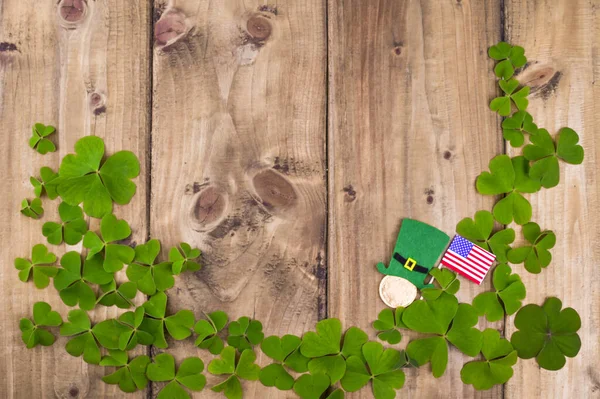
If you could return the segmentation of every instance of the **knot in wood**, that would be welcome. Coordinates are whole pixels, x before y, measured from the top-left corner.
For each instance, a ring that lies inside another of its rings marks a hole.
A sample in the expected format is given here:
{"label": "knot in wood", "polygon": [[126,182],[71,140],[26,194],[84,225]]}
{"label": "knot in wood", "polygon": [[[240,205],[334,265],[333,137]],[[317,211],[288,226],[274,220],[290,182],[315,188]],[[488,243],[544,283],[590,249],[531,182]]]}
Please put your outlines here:
{"label": "knot in wood", "polygon": [[58,14],[61,21],[62,26],[68,29],[73,29],[82,22],[87,14],[87,4],[86,0],[61,0],[58,4]]}
{"label": "knot in wood", "polygon": [[89,103],[93,113],[97,116],[105,112],[106,112],[105,97],[101,94],[97,92],[94,92],[89,95]]}
{"label": "knot in wood", "polygon": [[76,386],[72,386],[69,390],[68,392],[71,397],[77,397],[79,394],[79,390]]}
{"label": "knot in wood", "polygon": [[272,32],[272,28],[270,22],[265,18],[259,15],[254,15],[248,19],[247,24],[247,30],[249,35],[254,39],[259,41],[263,41],[269,38]]}
{"label": "knot in wood", "polygon": [[209,187],[200,192],[193,206],[192,213],[195,222],[202,226],[210,225],[221,219],[225,213],[226,205],[224,194],[214,187]]}
{"label": "knot in wood", "polygon": [[184,35],[187,31],[185,20],[186,18],[182,11],[171,9],[162,14],[161,18],[156,23],[154,29],[154,34],[156,42],[161,45],[171,44]]}
{"label": "knot in wood", "polygon": [[252,180],[255,190],[263,204],[268,210],[279,209],[284,210],[296,205],[298,199],[296,191],[290,182],[284,177],[278,173],[270,169],[268,169],[256,174]]}

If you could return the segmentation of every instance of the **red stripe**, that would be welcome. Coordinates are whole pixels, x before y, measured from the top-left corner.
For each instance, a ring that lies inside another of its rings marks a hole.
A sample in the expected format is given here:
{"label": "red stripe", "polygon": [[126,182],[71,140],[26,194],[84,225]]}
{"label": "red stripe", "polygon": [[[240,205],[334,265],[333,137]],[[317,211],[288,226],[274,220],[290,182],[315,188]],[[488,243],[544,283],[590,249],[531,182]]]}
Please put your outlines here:
{"label": "red stripe", "polygon": [[490,262],[486,260],[482,260],[475,255],[471,254],[469,254],[466,259],[467,259],[471,262],[473,262],[476,266],[480,266],[480,268],[483,268],[487,270],[492,264],[494,262]]}
{"label": "red stripe", "polygon": [[472,250],[469,254],[468,256],[472,256],[475,257],[485,264],[490,264],[495,260],[485,257],[479,252]]}
{"label": "red stripe", "polygon": [[464,273],[451,265],[447,264],[444,262],[442,262],[447,268],[454,271],[458,273],[464,277],[477,284],[480,285],[481,282],[476,280],[470,276]]}
{"label": "red stripe", "polygon": [[476,251],[484,256],[490,260],[495,260],[496,256],[492,253],[476,245],[471,249]]}
{"label": "red stripe", "polygon": [[461,257],[460,255],[456,254],[452,251],[447,251],[445,257],[447,257],[454,262],[459,264],[468,269],[473,269],[474,274],[479,276],[484,277],[487,272],[488,271],[476,265],[469,261],[469,259]]}
{"label": "red stripe", "polygon": [[481,274],[481,273],[468,267],[468,266],[461,263],[448,256],[449,257],[444,257],[443,261],[442,259],[443,264],[449,264],[456,268],[461,270],[463,272],[462,274],[468,273],[470,276],[478,281],[483,281],[484,277],[485,279],[485,274]]}

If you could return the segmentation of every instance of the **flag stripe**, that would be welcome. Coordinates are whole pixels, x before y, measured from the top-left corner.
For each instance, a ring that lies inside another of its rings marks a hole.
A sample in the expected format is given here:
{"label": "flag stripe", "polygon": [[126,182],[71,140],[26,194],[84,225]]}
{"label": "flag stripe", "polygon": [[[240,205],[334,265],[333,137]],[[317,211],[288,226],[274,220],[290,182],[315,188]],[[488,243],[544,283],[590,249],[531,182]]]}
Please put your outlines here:
{"label": "flag stripe", "polygon": [[462,268],[463,268],[470,271],[473,275],[478,277],[478,278],[482,277],[481,278],[485,276],[486,272],[486,271],[473,267],[470,267],[470,265],[459,257],[454,254],[448,252],[446,257],[448,261],[454,264],[458,265]]}
{"label": "flag stripe", "polygon": [[446,267],[458,273],[467,278],[473,282],[479,285],[480,284],[482,280],[481,279],[477,279],[473,277],[467,272],[465,271],[461,268],[456,267],[451,264],[447,263],[443,263]]}
{"label": "flag stripe", "polygon": [[480,247],[476,245],[473,248],[473,249],[477,254],[482,256],[487,259],[491,261],[494,261],[496,257],[494,255]]}
{"label": "flag stripe", "polygon": [[494,262],[496,258],[493,254],[467,240],[459,235],[456,235],[451,244],[442,258],[441,264],[479,285],[482,283]]}
{"label": "flag stripe", "polygon": [[457,254],[452,251],[448,250],[449,251],[445,254],[453,260],[468,268],[474,269],[473,270],[473,271],[480,275],[485,276],[485,274],[489,268],[484,267],[482,266],[471,264],[467,261],[465,260],[468,258],[464,258]]}

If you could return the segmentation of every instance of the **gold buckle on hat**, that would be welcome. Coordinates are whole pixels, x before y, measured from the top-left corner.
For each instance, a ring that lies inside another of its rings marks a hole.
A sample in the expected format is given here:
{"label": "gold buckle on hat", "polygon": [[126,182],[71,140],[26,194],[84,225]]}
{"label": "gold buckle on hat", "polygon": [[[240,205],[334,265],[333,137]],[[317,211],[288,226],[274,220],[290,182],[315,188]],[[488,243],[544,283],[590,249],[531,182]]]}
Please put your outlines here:
{"label": "gold buckle on hat", "polygon": [[417,264],[417,262],[413,259],[409,257],[409,259],[408,257],[404,266],[407,269],[411,271],[413,271],[413,270]]}

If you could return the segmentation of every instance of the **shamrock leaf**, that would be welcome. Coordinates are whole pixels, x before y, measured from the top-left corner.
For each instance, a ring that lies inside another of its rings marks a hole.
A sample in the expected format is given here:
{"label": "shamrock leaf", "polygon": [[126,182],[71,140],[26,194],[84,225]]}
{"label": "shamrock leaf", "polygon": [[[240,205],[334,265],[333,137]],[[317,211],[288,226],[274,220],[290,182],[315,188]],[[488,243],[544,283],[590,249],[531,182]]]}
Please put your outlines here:
{"label": "shamrock leaf", "polygon": [[204,369],[204,364],[200,358],[196,357],[189,357],[183,360],[176,373],[175,370],[175,361],[172,355],[167,353],[163,353],[156,356],[153,363],[148,365],[146,373],[149,380],[156,382],[163,382],[170,381],[159,393],[156,399],[191,398],[183,386],[193,391],[201,391],[204,387],[206,383],[206,379],[202,372]]}
{"label": "shamrock leaf", "polygon": [[522,67],[527,63],[527,59],[524,54],[524,48],[519,46],[512,46],[505,42],[500,42],[496,45],[491,47],[488,51],[489,57],[500,62],[496,66],[494,70],[497,77],[506,80],[510,79],[514,74],[516,69]]}
{"label": "shamrock leaf", "polygon": [[303,355],[309,358],[319,357],[332,354],[336,354],[340,352],[341,331],[341,323],[338,318],[320,320],[316,325],[316,332],[308,332],[304,334],[300,350]]}
{"label": "shamrock leaf", "polygon": [[173,287],[175,282],[173,276],[171,265],[169,262],[155,263],[156,259],[160,252],[161,247],[159,240],[153,239],[144,244],[136,247],[134,253],[135,256],[132,263],[128,266],[126,273],[129,280],[136,283],[138,290],[148,295],[154,295],[157,291],[161,292]]}
{"label": "shamrock leaf", "polygon": [[123,283],[117,287],[116,281],[112,280],[111,282],[100,286],[103,293],[98,299],[97,303],[101,304],[108,307],[116,305],[118,308],[127,309],[134,306],[133,301],[137,292],[137,287],[135,283],[129,282]]}
{"label": "shamrock leaf", "polygon": [[43,155],[47,153],[56,151],[56,145],[51,141],[47,137],[56,131],[55,127],[49,125],[47,126],[40,123],[36,123],[32,128],[32,136],[29,140],[29,146],[34,149],[39,153]]}
{"label": "shamrock leaf", "polygon": [[86,222],[83,218],[83,212],[79,206],[71,206],[64,202],[63,202],[58,206],[59,215],[63,223],[49,222],[45,223],[42,227],[42,233],[47,239],[49,243],[56,245],[60,245],[64,240],[67,245],[74,245],[80,242],[83,236],[88,230],[88,226]]}
{"label": "shamrock leaf", "polygon": [[556,145],[546,129],[540,129],[534,134],[530,136],[531,145],[524,146],[523,153],[526,159],[534,162],[531,167],[530,174],[532,178],[540,179],[543,187],[548,188],[555,187],[560,182],[560,177],[559,158],[568,163],[573,164],[581,164],[584,157],[584,151],[582,147],[578,145],[579,137],[575,131],[569,128],[563,128],[558,132]]}
{"label": "shamrock leaf", "polygon": [[150,358],[145,355],[137,356],[129,361],[127,353],[117,350],[109,350],[109,356],[104,356],[100,362],[100,366],[114,366],[119,368],[116,371],[103,377],[102,380],[108,384],[118,384],[120,389],[124,392],[130,393],[139,390],[144,390],[148,383],[146,375],[146,369],[150,362]]}
{"label": "shamrock leaf", "polygon": [[400,369],[403,365],[403,358],[402,353],[394,349],[383,349],[383,346],[377,342],[367,342],[362,349],[364,358],[366,359],[366,365],[358,356],[352,356],[347,359],[347,371],[341,381],[342,388],[349,392],[354,392],[362,388],[371,380],[373,394],[376,399],[392,399],[396,397],[396,390],[401,388],[404,384],[405,378],[404,372]]}
{"label": "shamrock leaf", "polygon": [[151,345],[154,341],[154,337],[149,333],[140,329],[140,327],[144,319],[145,311],[143,307],[138,307],[133,312],[131,311],[123,313],[118,319],[120,323],[127,327],[127,330],[119,336],[119,349],[123,351],[128,351],[133,349],[139,343],[146,346]]}
{"label": "shamrock leaf", "polygon": [[167,304],[167,295],[163,292],[158,292],[142,305],[145,310],[146,315],[140,327],[140,329],[154,336],[154,346],[164,349],[168,347],[164,333],[165,327],[170,336],[177,340],[183,340],[191,335],[191,331],[194,326],[194,314],[189,310],[179,310],[176,314],[165,317]]}
{"label": "shamrock leaf", "polygon": [[502,264],[495,267],[493,278],[494,292],[485,292],[478,295],[473,299],[473,306],[477,311],[480,316],[485,315],[488,321],[492,322],[502,320],[505,314],[512,315],[521,307],[522,300],[526,297],[526,289],[518,274],[511,274],[512,270],[507,264]]}
{"label": "shamrock leaf", "polygon": [[21,281],[25,282],[29,281],[30,276],[33,275],[33,280],[36,287],[41,289],[47,287],[50,281],[50,277],[54,277],[57,273],[57,268],[49,265],[56,263],[56,255],[50,253],[45,245],[41,244],[37,244],[32,249],[31,261],[23,258],[16,258],[14,262],[15,268],[20,271],[18,274]]}
{"label": "shamrock leaf", "polygon": [[406,327],[414,331],[425,333],[430,333],[440,335],[445,335],[449,328],[451,323],[457,312],[458,308],[458,300],[453,295],[447,294],[443,294],[438,299],[431,301],[420,300],[414,301],[411,305],[404,309],[402,316],[402,321]]}
{"label": "shamrock leaf", "polygon": [[452,295],[456,294],[460,287],[460,282],[457,278],[456,274],[447,269],[442,269],[434,268],[429,271],[429,274],[435,278],[435,280],[439,286],[439,288],[432,287],[428,288],[424,288],[421,292],[422,296],[427,300],[434,300],[440,297],[441,294],[445,292]]}
{"label": "shamrock leaf", "polygon": [[24,215],[31,218],[35,219],[39,219],[43,215],[44,211],[42,205],[42,201],[38,198],[34,198],[30,203],[28,199],[24,199],[21,203],[21,208],[20,212]]}
{"label": "shamrock leaf", "polygon": [[527,305],[520,309],[515,318],[515,326],[518,330],[511,336],[511,342],[521,358],[526,359],[535,357],[540,367],[549,370],[559,370],[567,363],[565,357],[575,357],[581,348],[581,341],[577,333],[581,326],[581,321],[577,312],[571,308],[562,309],[562,302],[557,298],[549,297],[541,307],[534,304]]}
{"label": "shamrock leaf", "polygon": [[525,111],[518,111],[508,118],[507,118],[502,122],[503,136],[505,140],[509,141],[512,147],[521,147],[524,143],[524,132],[532,135],[536,133],[538,129],[537,125],[533,121],[533,117]]}
{"label": "shamrock leaf", "polygon": [[265,386],[270,387],[275,387],[280,390],[288,390],[292,389],[295,381],[293,377],[289,374],[281,364],[273,363],[261,369],[259,375],[259,379],[261,383]]}
{"label": "shamrock leaf", "polygon": [[80,309],[91,310],[95,307],[96,301],[96,294],[89,284],[105,284],[112,281],[113,277],[111,273],[107,273],[102,266],[102,258],[98,255],[86,260],[82,267],[81,257],[79,252],[71,251],[64,254],[60,261],[62,268],[59,269],[54,281],[54,285],[64,303],[71,307],[79,304]]}
{"label": "shamrock leaf", "polygon": [[357,327],[350,327],[344,334],[343,344],[341,352],[345,359],[351,356],[358,356],[362,358],[362,348],[365,343],[368,342],[368,335],[364,331]]}
{"label": "shamrock leaf", "polygon": [[293,389],[298,396],[303,399],[319,399],[324,392],[330,387],[330,380],[328,376],[324,374],[304,374],[298,378],[294,384]]}
{"label": "shamrock leaf", "polygon": [[399,307],[394,310],[387,308],[383,309],[379,314],[377,320],[372,323],[373,328],[378,331],[378,338],[391,344],[396,344],[400,342],[402,337],[401,333],[397,330],[400,328],[406,328],[402,320],[403,307]]}
{"label": "shamrock leaf", "polygon": [[131,235],[131,230],[128,224],[125,220],[118,220],[115,215],[110,214],[103,217],[101,221],[100,230],[102,238],[92,231],[89,231],[84,235],[83,246],[88,249],[88,259],[100,253],[104,254],[103,268],[108,272],[115,272],[121,270],[124,264],[130,262],[134,259],[135,253],[134,249],[126,245],[114,243],[120,240],[124,240]]}
{"label": "shamrock leaf", "polygon": [[259,379],[260,367],[254,363],[256,359],[256,355],[253,350],[249,349],[243,350],[236,363],[236,348],[229,346],[222,350],[218,358],[213,359],[209,364],[208,370],[211,374],[218,375],[229,375],[224,381],[211,388],[214,392],[223,392],[228,399],[242,399],[242,391],[239,379],[241,378],[247,380],[254,381]]}
{"label": "shamrock leaf", "polygon": [[138,158],[131,151],[119,151],[102,162],[105,150],[103,140],[95,136],[90,136],[80,139],[75,145],[75,154],[70,154],[64,157],[59,169],[60,181],[58,188],[58,192],[64,201],[73,206],[83,203],[84,212],[92,217],[99,218],[111,213],[113,208],[112,202],[122,205],[128,204],[136,191],[136,185],[131,180],[139,175],[140,167]]}
{"label": "shamrock leaf", "polygon": [[510,223],[514,220],[517,224],[526,224],[531,218],[532,212],[531,205],[528,200],[523,197],[520,193],[533,193],[539,191],[541,185],[539,181],[529,177],[529,166],[527,160],[522,156],[511,158],[506,155],[499,155],[491,160],[489,166],[490,172],[484,172],[478,176],[476,184],[478,190],[481,194],[488,195],[495,195],[506,194],[506,196],[496,203],[493,210],[493,214],[497,221],[505,225]]}
{"label": "shamrock leaf", "polygon": [[334,384],[344,376],[346,369],[346,361],[342,355],[330,355],[311,359],[308,364],[308,368],[311,374],[326,374],[330,379],[332,384]]}
{"label": "shamrock leaf", "polygon": [[513,229],[504,229],[492,234],[494,219],[492,214],[488,211],[483,210],[476,212],[474,219],[468,218],[463,219],[456,225],[456,232],[460,235],[486,250],[490,251],[496,256],[496,260],[502,263],[507,261],[507,253],[510,248],[510,244],[515,241],[515,233]]}
{"label": "shamrock leaf", "polygon": [[247,317],[241,317],[236,321],[232,321],[229,325],[229,335],[227,339],[228,344],[236,348],[241,352],[246,349],[251,349],[252,347],[261,343],[264,337],[262,330],[262,323],[257,320],[252,320]]}
{"label": "shamrock leaf", "polygon": [[489,328],[483,331],[483,343],[481,351],[485,360],[466,363],[461,370],[461,378],[464,383],[473,385],[478,390],[487,390],[498,384],[504,384],[512,377],[513,373],[512,367],[517,361],[517,354],[508,340],[501,338],[499,332]]}
{"label": "shamrock leaf", "polygon": [[478,322],[478,314],[474,307],[465,303],[458,304],[459,305],[451,327],[446,334],[446,339],[462,352],[470,356],[476,356],[481,349],[482,341],[482,332],[474,327]]}
{"label": "shamrock leaf", "polygon": [[344,399],[344,391],[341,389],[336,389],[328,395],[326,399]]}
{"label": "shamrock leaf", "polygon": [[208,349],[213,355],[217,355],[223,350],[224,346],[222,339],[217,334],[227,325],[228,317],[226,313],[221,311],[218,311],[207,314],[207,320],[200,320],[194,325],[194,330],[198,336],[195,342],[195,345],[203,349]]}
{"label": "shamrock leaf", "polygon": [[528,100],[527,98],[530,92],[530,87],[526,86],[515,92],[519,85],[519,82],[515,79],[508,80],[499,80],[499,86],[505,94],[504,96],[496,97],[491,101],[489,106],[491,110],[496,112],[502,116],[506,116],[510,115],[512,108],[512,102],[516,106],[518,110],[522,111],[526,109],[528,105]]}
{"label": "shamrock leaf", "polygon": [[190,245],[186,243],[180,243],[180,248],[174,247],[170,249],[169,256],[169,260],[172,264],[173,274],[177,275],[188,270],[194,272],[200,270],[201,265],[193,260],[197,259],[201,254],[200,249],[192,249]]}
{"label": "shamrock leaf", "polygon": [[525,269],[531,273],[539,274],[543,268],[547,267],[551,262],[552,256],[549,250],[555,246],[556,240],[555,234],[551,231],[541,231],[539,225],[533,222],[524,225],[522,229],[526,240],[532,245],[527,245],[512,249],[508,252],[507,257],[509,262],[515,264],[524,263]]}
{"label": "shamrock leaf", "polygon": [[59,313],[51,310],[51,306],[45,302],[36,302],[33,307],[33,323],[30,319],[24,318],[20,320],[20,329],[22,332],[22,339],[28,348],[32,348],[39,344],[45,346],[49,346],[53,344],[56,338],[48,330],[40,327],[54,327],[62,325],[62,319]]}
{"label": "shamrock leaf", "polygon": [[269,357],[281,363],[295,371],[300,373],[308,371],[308,365],[309,359],[301,354],[300,350],[301,340],[300,338],[294,335],[285,335],[282,337],[272,336],[265,338],[261,344],[261,348],[262,352]]}
{"label": "shamrock leaf", "polygon": [[59,175],[52,170],[51,168],[47,167],[42,167],[40,170],[40,175],[41,181],[34,177],[30,177],[30,182],[33,186],[36,197],[40,198],[43,192],[45,191],[49,199],[54,199],[58,197],[57,188],[58,181],[57,179]]}

